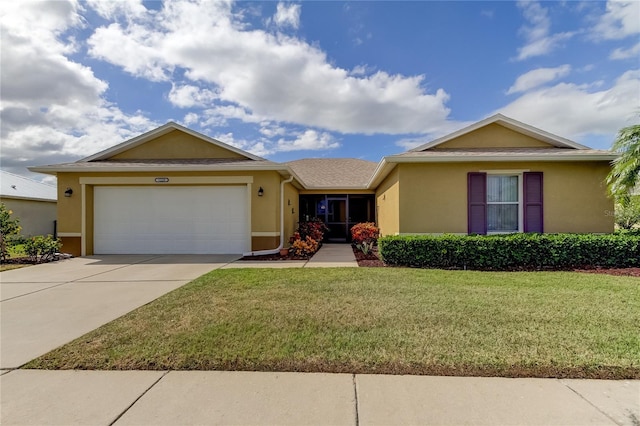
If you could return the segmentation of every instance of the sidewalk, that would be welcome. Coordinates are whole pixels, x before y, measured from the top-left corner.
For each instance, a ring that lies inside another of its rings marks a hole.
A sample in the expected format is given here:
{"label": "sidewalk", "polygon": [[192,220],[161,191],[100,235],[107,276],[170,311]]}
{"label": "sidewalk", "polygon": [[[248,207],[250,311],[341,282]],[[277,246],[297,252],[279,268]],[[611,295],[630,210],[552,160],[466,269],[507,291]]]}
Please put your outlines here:
{"label": "sidewalk", "polygon": [[294,373],[166,371],[69,371],[13,370],[0,376],[1,396],[0,423],[4,425],[26,424],[103,425],[286,424],[364,425],[413,424],[457,425],[461,424],[598,425],[637,425],[640,418],[640,381],[530,379]]}
{"label": "sidewalk", "polygon": [[283,268],[338,267],[359,267],[350,244],[337,244],[325,243],[318,252],[316,252],[312,258],[308,260],[282,260],[266,261],[258,260],[254,261],[240,260],[230,263],[220,269],[255,268]]}

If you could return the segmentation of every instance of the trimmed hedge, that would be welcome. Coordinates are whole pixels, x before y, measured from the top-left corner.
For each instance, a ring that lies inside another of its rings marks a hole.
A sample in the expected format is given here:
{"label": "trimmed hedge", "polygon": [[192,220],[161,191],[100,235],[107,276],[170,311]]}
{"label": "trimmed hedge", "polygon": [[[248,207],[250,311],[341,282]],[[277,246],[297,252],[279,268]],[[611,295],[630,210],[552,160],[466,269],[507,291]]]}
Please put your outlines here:
{"label": "trimmed hedge", "polygon": [[627,234],[520,234],[483,236],[479,235],[444,235],[386,236],[378,240],[379,252],[383,260],[388,264],[393,265],[428,268],[449,268],[493,270],[544,269],[563,269],[587,267],[640,267],[640,235]]}

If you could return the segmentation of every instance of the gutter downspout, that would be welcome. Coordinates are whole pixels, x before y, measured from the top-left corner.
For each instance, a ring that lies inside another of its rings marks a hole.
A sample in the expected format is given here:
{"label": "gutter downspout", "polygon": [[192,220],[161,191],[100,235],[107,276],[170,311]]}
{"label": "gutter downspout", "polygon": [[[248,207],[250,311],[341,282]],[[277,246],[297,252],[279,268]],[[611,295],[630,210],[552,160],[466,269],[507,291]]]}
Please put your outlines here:
{"label": "gutter downspout", "polygon": [[266,255],[279,253],[280,249],[282,249],[284,245],[284,189],[284,185],[293,181],[294,177],[292,174],[288,179],[281,181],[280,188],[281,213],[280,216],[280,243],[278,247],[274,249],[261,250],[257,251],[252,251],[244,253],[243,252],[243,256],[247,256]]}

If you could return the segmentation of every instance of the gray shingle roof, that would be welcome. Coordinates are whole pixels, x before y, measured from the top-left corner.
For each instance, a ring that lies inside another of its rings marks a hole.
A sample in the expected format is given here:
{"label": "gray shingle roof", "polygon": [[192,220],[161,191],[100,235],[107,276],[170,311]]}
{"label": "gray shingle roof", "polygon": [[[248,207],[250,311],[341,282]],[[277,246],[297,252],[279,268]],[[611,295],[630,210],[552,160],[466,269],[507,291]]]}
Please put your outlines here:
{"label": "gray shingle roof", "polygon": [[53,201],[57,201],[57,190],[55,186],[48,185],[28,178],[4,171],[0,171],[0,197],[5,198],[10,198],[34,200]]}
{"label": "gray shingle roof", "polygon": [[304,183],[306,187],[311,189],[315,188],[320,189],[326,188],[339,189],[349,189],[366,188],[368,182],[377,166],[377,163],[359,159],[347,158],[312,158],[293,161],[286,163],[293,171]]}

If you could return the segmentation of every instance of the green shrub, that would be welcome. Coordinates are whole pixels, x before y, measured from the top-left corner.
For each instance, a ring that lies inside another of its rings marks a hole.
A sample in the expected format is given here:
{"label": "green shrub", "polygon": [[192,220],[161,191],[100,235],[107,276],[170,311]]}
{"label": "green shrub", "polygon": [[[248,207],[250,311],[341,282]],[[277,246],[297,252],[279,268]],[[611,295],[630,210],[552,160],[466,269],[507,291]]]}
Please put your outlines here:
{"label": "green shrub", "polygon": [[11,243],[11,239],[18,236],[21,230],[19,223],[19,219],[11,217],[14,213],[6,207],[4,203],[0,203],[0,260],[5,261],[9,254],[7,245]]}
{"label": "green shrub", "polygon": [[387,264],[416,267],[433,268],[451,268],[491,270],[538,269],[562,269],[586,267],[640,267],[640,236],[629,233],[603,234],[520,234],[486,236],[474,235],[470,236],[450,235],[431,236],[427,235],[413,236],[389,236],[380,238],[378,242],[380,255]]}
{"label": "green shrub", "polygon": [[622,198],[616,203],[615,210],[615,222],[620,228],[630,230],[640,224],[640,195],[635,195]]}
{"label": "green shrub", "polygon": [[23,249],[32,262],[37,263],[48,261],[52,260],[54,256],[60,249],[62,245],[59,239],[54,239],[51,235],[45,236],[47,237],[39,236],[28,238]]}

